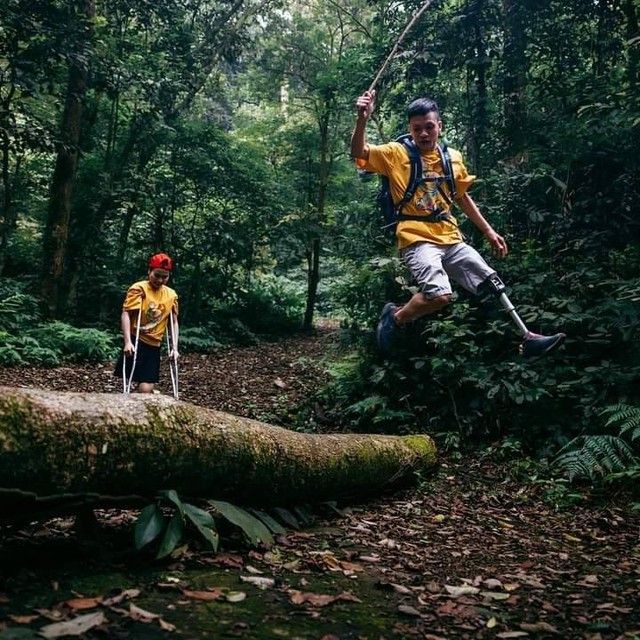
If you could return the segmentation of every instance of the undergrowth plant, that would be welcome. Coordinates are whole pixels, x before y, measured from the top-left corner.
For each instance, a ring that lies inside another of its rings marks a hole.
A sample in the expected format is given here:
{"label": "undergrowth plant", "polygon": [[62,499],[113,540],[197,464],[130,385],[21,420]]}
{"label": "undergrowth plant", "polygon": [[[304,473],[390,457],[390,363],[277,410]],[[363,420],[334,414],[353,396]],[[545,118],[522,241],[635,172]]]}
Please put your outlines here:
{"label": "undergrowth plant", "polygon": [[[205,546],[214,553],[218,552],[220,541],[219,529],[225,523],[240,532],[245,542],[254,547],[264,546],[269,547],[274,544],[274,535],[281,535],[285,533],[285,529],[276,518],[263,510],[242,508],[225,501],[215,500],[208,500],[207,504],[211,509],[206,510],[181,500],[175,490],[165,490],[160,492],[156,500],[142,510],[135,524],[134,533],[136,549],[152,551],[158,560],[177,553],[194,538],[204,542]],[[310,512],[304,507],[299,507],[292,510],[277,507],[271,510],[288,526],[299,529],[301,520],[305,524],[311,521]]]}
{"label": "undergrowth plant", "polygon": [[623,404],[606,406],[600,414],[606,418],[604,428],[614,428],[618,433],[581,435],[571,440],[558,454],[554,464],[567,476],[569,481],[581,480],[613,482],[621,479],[638,480],[640,476],[640,407]]}
{"label": "undergrowth plant", "polygon": [[[510,296],[528,327],[537,332],[561,330],[569,334],[565,346],[548,358],[527,361],[518,355],[519,332],[495,298],[478,299],[456,287],[452,304],[439,313],[423,318],[405,329],[393,357],[381,358],[374,343],[375,328],[384,300],[373,298],[379,275],[388,278],[387,297],[399,303],[407,301],[413,291],[402,268],[382,273],[375,264],[364,265],[360,270],[373,269],[377,275],[368,279],[362,272],[354,274],[354,283],[376,282],[366,296],[356,297],[354,288],[345,287],[349,302],[358,306],[346,323],[351,346],[349,359],[332,366],[334,377],[322,400],[336,423],[358,431],[373,430],[395,433],[426,431],[443,439],[442,433],[455,432],[462,443],[487,443],[510,435],[523,441],[523,451],[537,450],[547,456],[590,429],[602,408],[624,398],[640,402],[640,335],[639,248],[598,258],[581,253],[581,240],[568,240],[562,260],[556,259],[552,270],[547,264],[556,249],[531,240],[513,250],[514,258],[501,272]],[[611,277],[615,269],[623,275]]]}
{"label": "undergrowth plant", "polygon": [[95,328],[77,327],[60,321],[44,322],[39,309],[39,302],[36,297],[23,291],[20,284],[14,281],[5,281],[0,287],[0,295],[4,296],[0,305],[0,366],[14,366],[29,365],[54,366],[68,362],[103,362],[115,356],[117,351],[116,342],[112,334]]}

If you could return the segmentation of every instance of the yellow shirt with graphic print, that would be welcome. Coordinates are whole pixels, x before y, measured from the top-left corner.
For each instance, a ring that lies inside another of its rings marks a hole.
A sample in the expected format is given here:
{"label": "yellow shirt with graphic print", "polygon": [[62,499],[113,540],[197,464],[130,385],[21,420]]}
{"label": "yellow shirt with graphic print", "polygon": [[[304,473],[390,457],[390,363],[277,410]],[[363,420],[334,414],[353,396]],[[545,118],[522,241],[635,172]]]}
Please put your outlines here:
{"label": "yellow shirt with graphic print", "polygon": [[[411,164],[407,151],[401,143],[392,142],[381,145],[369,145],[369,160],[357,159],[357,166],[363,169],[388,176],[393,201],[397,203],[404,197],[411,175]],[[402,249],[416,242],[426,241],[441,245],[457,244],[463,240],[455,218],[451,215],[450,221],[424,222],[417,220],[405,220],[399,221],[396,232],[398,248]],[[437,189],[435,181],[427,181],[418,187],[412,199],[403,209],[402,213],[406,215],[427,217],[436,209],[450,213],[451,207]],[[457,150],[449,148],[457,193],[457,197],[463,195],[475,180],[475,176],[468,174],[461,155]],[[423,177],[445,176],[439,152],[435,150],[422,155]],[[448,191],[448,187],[443,183],[443,188]]]}
{"label": "yellow shirt with graphic print", "polygon": [[[128,289],[122,311],[135,312],[142,308],[139,339],[146,344],[157,347],[161,345],[171,310],[177,315],[179,311],[177,293],[165,284],[158,289],[153,289],[147,281],[141,281],[134,284]],[[133,314],[132,334],[135,335],[138,319],[137,314]]]}

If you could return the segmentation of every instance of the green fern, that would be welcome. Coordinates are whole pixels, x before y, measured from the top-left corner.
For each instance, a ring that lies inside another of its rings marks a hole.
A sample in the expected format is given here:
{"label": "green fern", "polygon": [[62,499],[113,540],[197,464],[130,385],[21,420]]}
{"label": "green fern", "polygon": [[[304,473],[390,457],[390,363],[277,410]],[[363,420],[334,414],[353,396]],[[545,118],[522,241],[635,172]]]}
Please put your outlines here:
{"label": "green fern", "polygon": [[623,472],[640,466],[640,460],[629,445],[621,437],[601,434],[595,435],[579,436],[568,443],[559,453],[553,463],[563,470],[571,481],[578,479],[587,479],[592,481],[599,477],[605,477],[609,475]]}
{"label": "green fern", "polygon": [[630,432],[629,436],[632,442],[640,437],[640,407],[624,404],[614,404],[606,407],[601,414],[609,416],[605,424],[609,426],[615,425],[619,426],[620,431],[620,435],[626,434]]}
{"label": "green fern", "polygon": [[80,328],[58,321],[40,325],[31,330],[31,334],[37,341],[42,348],[55,352],[65,362],[103,362],[116,356],[117,350],[114,346],[114,337],[103,331],[93,328]]}
{"label": "green fern", "polygon": [[38,300],[33,296],[19,292],[15,292],[10,295],[4,296],[0,304],[0,330],[2,330],[14,333],[21,331],[26,326],[32,325],[39,321]]}

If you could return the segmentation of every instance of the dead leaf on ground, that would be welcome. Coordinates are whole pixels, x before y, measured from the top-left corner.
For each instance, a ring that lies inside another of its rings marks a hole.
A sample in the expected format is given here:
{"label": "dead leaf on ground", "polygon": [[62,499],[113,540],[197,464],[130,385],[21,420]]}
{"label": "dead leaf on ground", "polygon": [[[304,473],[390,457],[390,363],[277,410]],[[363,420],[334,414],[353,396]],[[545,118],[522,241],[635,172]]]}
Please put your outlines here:
{"label": "dead leaf on ground", "polygon": [[500,592],[482,591],[480,595],[481,595],[485,598],[490,600],[494,600],[498,601],[507,600],[511,597],[509,593]]}
{"label": "dead leaf on ground", "polygon": [[235,603],[243,601],[247,598],[246,593],[239,591],[230,591],[224,596],[227,602]]}
{"label": "dead leaf on ground", "polygon": [[126,600],[130,600],[135,598],[140,595],[140,589],[126,589],[115,595],[105,599],[102,602],[103,606],[109,607],[117,605],[121,603]]}
{"label": "dead leaf on ground", "polygon": [[129,608],[129,616],[136,621],[148,624],[154,621],[160,617],[158,614],[155,614],[138,607],[132,603],[130,603]]}
{"label": "dead leaf on ground", "polygon": [[240,576],[241,581],[253,584],[261,589],[272,588],[275,584],[275,579],[267,577],[259,576]]}
{"label": "dead leaf on ground", "polygon": [[535,623],[522,623],[519,625],[522,630],[534,633],[550,633],[555,634],[559,633],[557,629],[553,626],[545,621],[540,621]]}
{"label": "dead leaf on ground", "polygon": [[580,543],[583,541],[579,538],[566,533],[564,534],[563,535],[564,539],[570,542]]}
{"label": "dead leaf on ground", "polygon": [[65,636],[79,636],[85,633],[91,629],[106,623],[107,620],[102,611],[92,613],[83,615],[68,621],[60,622],[44,626],[40,630],[40,634],[45,638],[57,638]]}
{"label": "dead leaf on ground", "polygon": [[407,587],[406,586],[394,583],[390,583],[390,585],[396,593],[402,594],[405,595],[412,594],[412,590]]}
{"label": "dead leaf on ground", "polygon": [[17,615],[7,615],[8,619],[17,624],[29,624],[35,620],[40,617],[39,613],[38,615],[25,615],[21,616]]}
{"label": "dead leaf on ground", "polygon": [[360,599],[347,592],[343,592],[335,596],[297,591],[299,590],[289,590],[288,592],[290,600],[293,604],[311,604],[312,606],[323,607],[338,601],[348,601],[361,603]]}
{"label": "dead leaf on ground", "polygon": [[450,597],[456,598],[465,595],[473,595],[479,593],[480,589],[469,585],[459,586],[458,587],[449,585],[445,585],[445,590],[452,596]]}
{"label": "dead leaf on ground", "polygon": [[374,555],[360,555],[358,559],[364,562],[372,563],[376,563],[381,562],[382,558],[380,556]]}
{"label": "dead leaf on ground", "polygon": [[416,617],[420,617],[421,613],[415,608],[409,605],[401,604],[397,607],[399,612],[405,615]]}
{"label": "dead leaf on ground", "polygon": [[491,590],[491,589],[502,588],[502,583],[500,580],[493,578],[490,578],[482,580],[482,584],[486,587]]}
{"label": "dead leaf on ground", "polygon": [[63,602],[63,604],[73,610],[82,610],[94,608],[102,604],[103,600],[101,596],[96,597],[91,598],[87,597],[71,599]]}
{"label": "dead leaf on ground", "polygon": [[65,614],[61,610],[57,609],[50,609],[52,610],[46,609],[38,608],[33,610],[37,612],[42,616],[52,621],[58,621],[64,618]]}
{"label": "dead leaf on ground", "polygon": [[162,618],[158,618],[158,622],[161,628],[165,631],[169,632],[173,632],[176,630],[176,626],[170,623],[169,623]]}
{"label": "dead leaf on ground", "polygon": [[220,598],[222,594],[222,587],[217,587],[211,590],[202,591],[198,590],[189,590],[183,589],[182,592],[186,597],[196,600],[207,601],[212,601],[216,600]]}

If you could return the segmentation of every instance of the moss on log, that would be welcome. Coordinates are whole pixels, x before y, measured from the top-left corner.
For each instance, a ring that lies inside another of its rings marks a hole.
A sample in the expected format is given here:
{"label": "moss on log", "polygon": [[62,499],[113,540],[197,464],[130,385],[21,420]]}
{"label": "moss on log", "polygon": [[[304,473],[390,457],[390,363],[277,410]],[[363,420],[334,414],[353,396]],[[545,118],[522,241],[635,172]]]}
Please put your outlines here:
{"label": "moss on log", "polygon": [[174,489],[184,496],[230,499],[237,504],[270,505],[294,504],[368,495],[412,481],[415,471],[428,469],[436,465],[436,447],[429,436],[389,436],[370,434],[305,434],[160,396],[83,393],[63,393],[33,389],[0,387],[0,488],[44,495],[88,493],[113,496],[124,495],[154,496],[160,489]]}

